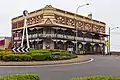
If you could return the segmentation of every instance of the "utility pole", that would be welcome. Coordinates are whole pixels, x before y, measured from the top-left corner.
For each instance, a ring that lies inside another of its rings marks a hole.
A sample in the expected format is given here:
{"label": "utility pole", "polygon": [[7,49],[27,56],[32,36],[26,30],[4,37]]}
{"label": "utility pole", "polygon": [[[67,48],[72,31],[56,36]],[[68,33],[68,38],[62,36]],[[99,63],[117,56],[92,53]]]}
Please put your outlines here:
{"label": "utility pole", "polygon": [[79,8],[90,4],[88,2],[87,4],[81,5],[77,7],[75,15],[75,22],[76,34],[76,39],[75,37],[76,43],[76,55],[77,53],[78,48],[77,50],[78,47],[77,44],[78,46],[77,42],[77,38],[78,34],[77,25],[76,26],[77,22],[77,16],[78,10]]}
{"label": "utility pole", "polygon": [[111,40],[110,36],[111,38],[111,30],[114,30],[115,29],[120,27],[114,27],[111,29],[109,26],[109,44],[108,53],[110,56],[110,52]]}

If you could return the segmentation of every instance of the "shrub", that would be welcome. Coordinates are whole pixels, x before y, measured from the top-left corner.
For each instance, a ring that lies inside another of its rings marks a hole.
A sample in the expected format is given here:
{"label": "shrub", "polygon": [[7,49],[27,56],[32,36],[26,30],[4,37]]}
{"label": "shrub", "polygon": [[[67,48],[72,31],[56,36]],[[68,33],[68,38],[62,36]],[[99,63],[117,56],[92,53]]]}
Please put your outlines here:
{"label": "shrub", "polygon": [[72,58],[77,58],[77,55],[73,54],[66,54],[68,55]]}
{"label": "shrub", "polygon": [[30,53],[54,53],[55,52],[66,53],[66,51],[64,50],[58,50],[46,49],[32,49],[31,48]]}
{"label": "shrub", "polygon": [[0,49],[0,52],[2,52],[6,50]]}
{"label": "shrub", "polygon": [[39,53],[41,51],[39,50],[30,50],[30,53]]}
{"label": "shrub", "polygon": [[64,60],[74,58],[78,57],[76,56],[78,55],[70,54],[61,54],[59,51],[58,53],[46,54],[41,54],[37,53],[35,54],[31,54],[33,60],[37,61],[50,60]]}
{"label": "shrub", "polygon": [[30,50],[29,54],[30,53],[50,53],[50,50],[48,49],[37,49],[35,50]]}
{"label": "shrub", "polygon": [[1,61],[3,56],[1,55],[0,55],[0,59]]}
{"label": "shrub", "polygon": [[66,53],[66,51],[64,50],[60,50],[61,53]]}
{"label": "shrub", "polygon": [[4,55],[3,53],[0,53],[0,60],[2,60]]}
{"label": "shrub", "polygon": [[61,60],[61,56],[57,55],[52,55],[52,60]]}
{"label": "shrub", "polygon": [[89,77],[85,77],[73,78],[70,80],[120,80],[120,78],[108,76],[91,76]]}
{"label": "shrub", "polygon": [[24,54],[22,55],[21,56],[22,61],[31,61],[32,59],[32,57],[30,55]]}
{"label": "shrub", "polygon": [[66,55],[68,53],[66,52],[53,52],[50,54],[55,55]]}
{"label": "shrub", "polygon": [[35,74],[13,74],[15,75],[2,76],[1,75],[0,80],[39,80],[40,76],[39,78],[39,75]]}
{"label": "shrub", "polygon": [[13,59],[14,54],[7,54],[9,55],[4,55],[3,58],[4,61],[12,61]]}
{"label": "shrub", "polygon": [[63,60],[66,59],[64,60],[68,59],[75,58],[78,56],[74,54],[69,54],[67,53],[63,50],[59,51],[61,50],[57,50],[45,49],[42,50],[42,49],[39,50],[31,50],[31,52],[23,53],[16,53],[12,54],[14,53],[8,54],[4,54],[0,53],[0,59],[4,61],[32,61],[32,60],[36,61],[51,60]]}
{"label": "shrub", "polygon": [[60,55],[62,53],[60,52],[53,52],[50,54],[55,55]]}
{"label": "shrub", "polygon": [[37,53],[35,54],[31,54],[33,60],[37,61],[41,61],[46,60],[52,57],[51,56],[50,54],[41,54]]}
{"label": "shrub", "polygon": [[25,54],[7,54],[9,55],[4,55],[3,58],[4,61],[31,61],[32,59],[33,58],[29,55]]}
{"label": "shrub", "polygon": [[66,55],[61,55],[63,56],[59,55],[52,55],[52,60],[63,60],[72,59],[73,57]]}

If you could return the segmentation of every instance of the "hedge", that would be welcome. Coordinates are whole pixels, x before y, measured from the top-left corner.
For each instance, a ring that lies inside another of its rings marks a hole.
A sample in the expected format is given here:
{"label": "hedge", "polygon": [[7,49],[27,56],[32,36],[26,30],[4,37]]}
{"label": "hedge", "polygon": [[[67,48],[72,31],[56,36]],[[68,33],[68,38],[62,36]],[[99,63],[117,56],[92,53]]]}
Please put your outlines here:
{"label": "hedge", "polygon": [[51,58],[51,55],[49,54],[41,54],[37,53],[35,54],[31,54],[32,59],[36,61],[41,61],[46,60]]}
{"label": "hedge", "polygon": [[15,75],[2,76],[0,76],[0,80],[39,80],[40,76],[39,78],[39,75],[35,74],[13,74]]}
{"label": "hedge", "polygon": [[2,52],[6,50],[0,49],[0,52]]}
{"label": "hedge", "polygon": [[55,54],[57,53],[53,54],[42,54],[38,53],[35,53],[31,54],[27,55],[29,54],[9,54],[1,56],[0,54],[0,56],[1,60],[6,61],[39,61],[52,60],[64,60],[68,59],[77,58],[77,55],[71,54],[57,54],[59,53]]}
{"label": "hedge", "polygon": [[62,50],[57,50],[45,49],[41,49],[39,50],[30,50],[30,52],[24,53],[14,53],[6,54],[0,53],[0,60],[7,61],[38,61],[53,60],[64,60],[68,59],[75,58],[78,56],[74,54],[68,54],[66,51]]}
{"label": "hedge", "polygon": [[105,76],[92,76],[88,77],[83,77],[73,78],[70,80],[120,80],[120,78],[118,77]]}
{"label": "hedge", "polygon": [[31,49],[29,53],[50,53],[51,51],[47,49],[34,49],[36,50]]}
{"label": "hedge", "polygon": [[72,58],[77,58],[77,55],[75,54],[66,54],[68,55]]}
{"label": "hedge", "polygon": [[52,60],[64,60],[71,59],[71,57],[70,56],[66,56],[56,55],[52,55]]}
{"label": "hedge", "polygon": [[58,50],[46,49],[31,49],[29,53],[54,53],[55,52],[66,53],[66,51],[64,50]]}
{"label": "hedge", "polygon": [[59,55],[61,54],[57,55],[59,54],[42,54],[36,53],[38,54],[31,54],[33,60],[37,61],[50,60],[65,60],[75,58],[77,58],[77,55],[71,54],[65,54]]}
{"label": "hedge", "polygon": [[1,55],[0,55],[0,59],[1,61],[3,56]]}
{"label": "hedge", "polygon": [[5,61],[31,61],[32,59],[33,58],[29,55],[25,54],[8,54],[6,55],[5,55],[1,58]]}
{"label": "hedge", "polygon": [[53,52],[50,54],[55,55],[62,55],[63,54],[64,55],[66,53],[57,52]]}
{"label": "hedge", "polygon": [[56,54],[54,55],[52,55],[52,60],[67,60],[68,59],[77,58],[77,55],[73,54],[59,54],[61,55]]}

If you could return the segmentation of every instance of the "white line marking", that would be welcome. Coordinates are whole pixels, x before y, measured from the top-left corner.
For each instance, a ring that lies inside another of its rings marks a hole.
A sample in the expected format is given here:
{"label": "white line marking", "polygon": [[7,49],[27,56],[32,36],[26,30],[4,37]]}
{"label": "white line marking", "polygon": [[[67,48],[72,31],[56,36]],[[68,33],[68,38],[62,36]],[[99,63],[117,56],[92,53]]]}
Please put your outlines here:
{"label": "white line marking", "polygon": [[0,68],[3,67],[1,68],[12,67],[30,67],[28,68],[37,67],[50,67],[55,66],[53,67],[57,66],[61,66],[70,65],[80,64],[89,63],[93,61],[95,59],[91,58],[90,59],[89,61],[82,62],[70,63],[61,64],[57,64],[45,65],[41,65],[29,66],[0,66]]}

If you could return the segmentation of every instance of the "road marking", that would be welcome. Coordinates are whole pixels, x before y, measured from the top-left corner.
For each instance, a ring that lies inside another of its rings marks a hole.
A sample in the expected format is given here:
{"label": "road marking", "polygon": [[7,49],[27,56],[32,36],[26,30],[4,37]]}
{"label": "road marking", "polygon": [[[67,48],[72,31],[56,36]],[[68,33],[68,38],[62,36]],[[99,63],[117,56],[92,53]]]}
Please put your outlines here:
{"label": "road marking", "polygon": [[29,66],[0,66],[0,68],[3,67],[1,68],[12,67],[17,67],[15,68],[20,67],[30,67],[28,68],[37,67],[50,67],[54,66],[52,67],[61,66],[74,65],[80,64],[89,63],[93,61],[95,59],[91,58],[90,59],[89,61],[81,62],[71,63],[59,64],[55,64],[45,65],[41,65]]}

